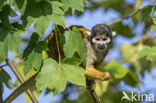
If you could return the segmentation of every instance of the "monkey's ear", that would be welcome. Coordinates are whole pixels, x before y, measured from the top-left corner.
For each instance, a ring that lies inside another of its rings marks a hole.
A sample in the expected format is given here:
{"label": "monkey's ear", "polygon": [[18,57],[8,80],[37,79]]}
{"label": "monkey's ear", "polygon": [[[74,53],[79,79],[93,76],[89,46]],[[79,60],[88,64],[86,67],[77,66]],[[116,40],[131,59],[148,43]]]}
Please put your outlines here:
{"label": "monkey's ear", "polygon": [[115,37],[117,34],[114,30],[112,33],[112,37]]}
{"label": "monkey's ear", "polygon": [[85,31],[88,37],[89,36],[90,38],[91,35],[91,31]]}

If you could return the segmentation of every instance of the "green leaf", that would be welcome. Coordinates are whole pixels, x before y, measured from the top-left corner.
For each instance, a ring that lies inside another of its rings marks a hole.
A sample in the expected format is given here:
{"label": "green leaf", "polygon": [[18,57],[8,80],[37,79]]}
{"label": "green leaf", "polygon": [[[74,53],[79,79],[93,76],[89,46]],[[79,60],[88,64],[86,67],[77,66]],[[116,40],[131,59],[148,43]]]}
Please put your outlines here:
{"label": "green leaf", "polygon": [[61,0],[61,1],[63,4],[63,8],[66,12],[70,7],[72,10],[74,14],[75,9],[76,10],[83,12],[84,10],[84,5],[83,0]]}
{"label": "green leaf", "polygon": [[155,17],[153,18],[152,19],[154,24],[156,24],[156,17]]}
{"label": "green leaf", "polygon": [[141,58],[146,56],[147,60],[148,60],[152,61],[155,57],[156,59],[156,46],[151,47],[147,46],[142,49],[144,50],[142,50],[138,53],[138,57]]}
{"label": "green leaf", "polygon": [[5,27],[10,28],[11,26],[9,19],[9,17],[8,17],[10,13],[10,6],[9,5],[5,5],[2,9],[2,11],[0,11],[0,18],[2,22],[2,23]]}
{"label": "green leaf", "polygon": [[[41,41],[37,43],[35,47],[31,49],[26,49],[31,51],[28,55],[24,61],[23,66],[23,70],[25,75],[33,68],[38,71],[39,71],[42,61],[42,51],[47,49],[47,48],[46,44],[42,41]],[[26,52],[28,52],[27,50]]]}
{"label": "green leaf", "polygon": [[84,63],[86,59],[86,52],[85,47],[83,43],[82,37],[80,36],[82,36],[80,32],[79,32],[77,28],[74,27],[72,31],[66,31],[64,35],[66,40],[66,44],[65,42],[64,47],[63,49],[66,57],[72,57],[73,56],[75,52],[77,52],[83,61]]}
{"label": "green leaf", "polygon": [[22,59],[23,58],[26,58],[32,51],[35,46],[36,46],[39,41],[39,36],[35,31],[32,35],[28,45],[25,49],[23,55]]}
{"label": "green leaf", "polygon": [[5,39],[5,43],[10,51],[11,51],[16,54],[20,53],[19,52],[22,41],[19,35],[17,35],[13,34],[12,36],[12,34],[8,34],[7,38]]}
{"label": "green leaf", "polygon": [[19,34],[24,33],[26,33],[24,31],[20,30],[21,29],[19,24],[18,26],[16,23],[15,23],[14,23],[11,25],[13,29],[10,29],[6,27],[1,24],[0,25],[0,38],[1,36],[0,41],[4,42],[6,46],[7,46],[10,51],[16,54],[20,53],[19,52],[20,47],[22,42],[20,37]]}
{"label": "green leaf", "polygon": [[59,65],[56,61],[50,58],[49,58],[45,60],[44,59],[43,65],[41,71],[36,78],[37,84],[36,82],[36,87],[40,90],[41,90],[48,87],[54,91],[54,95],[56,95],[62,92],[62,90],[63,92],[66,86],[67,82],[67,80],[68,80],[73,83],[79,85],[85,86],[85,78],[84,73],[85,73],[84,69],[83,69],[80,67],[76,65],[72,65],[68,64],[70,62],[67,62],[67,65],[66,62],[68,60],[64,60],[64,62],[61,62],[63,63]]}
{"label": "green leaf", "polygon": [[153,24],[151,27],[151,32],[152,32],[156,31],[156,24]]}
{"label": "green leaf", "polygon": [[11,8],[10,7],[10,11],[9,16],[14,17],[18,16],[17,15],[15,11]]}
{"label": "green leaf", "polygon": [[123,25],[122,23],[118,23],[114,25],[112,25],[112,30],[114,30],[119,34],[124,36],[128,38],[132,38],[134,36],[132,32],[130,27],[127,25]]}
{"label": "green leaf", "polygon": [[8,49],[6,45],[2,42],[0,42],[0,64],[5,61],[8,55]]}
{"label": "green leaf", "polygon": [[8,88],[13,89],[13,85],[11,81],[11,78],[8,73],[1,68],[0,69],[0,84],[3,83],[8,87]]}
{"label": "green leaf", "polygon": [[17,34],[22,32],[19,30],[14,30],[14,31],[4,27],[3,25],[0,29],[0,38],[1,36],[0,41],[3,41],[10,51],[16,54],[20,53],[19,52],[20,47],[22,42],[20,36]]}
{"label": "green leaf", "polygon": [[129,70],[129,71],[125,77],[123,78],[125,79],[123,79],[126,84],[131,86],[134,87],[138,87],[139,81],[140,81],[136,73]]}
{"label": "green leaf", "polygon": [[14,8],[15,9],[19,11],[23,16],[24,13],[26,8],[27,0],[13,0],[12,3],[12,4]]}
{"label": "green leaf", "polygon": [[65,20],[63,15],[63,11],[57,6],[53,5],[54,6],[50,9],[52,9],[52,13],[49,15],[40,17],[34,24],[34,28],[38,34],[40,34],[42,37],[43,35],[48,27],[49,27],[49,23],[52,22],[55,24],[56,24],[60,25],[65,26]]}
{"label": "green leaf", "polygon": [[124,67],[120,64],[115,61],[113,61],[110,63],[105,67],[108,72],[116,78],[120,78],[119,79],[124,77],[128,72],[128,69]]}
{"label": "green leaf", "polygon": [[80,58],[73,57],[69,58],[67,57],[65,58],[64,58],[62,62],[66,64],[75,65],[80,65],[81,63],[82,62]]}
{"label": "green leaf", "polygon": [[50,22],[54,22],[52,23],[60,25],[63,26],[65,26],[65,19],[63,15],[64,15],[64,13],[61,8],[60,10],[61,3],[59,2],[54,1],[56,2],[54,2],[46,0],[43,0],[39,2],[37,2],[34,0],[28,0],[28,2],[24,15],[22,17],[23,23],[27,28],[30,24],[30,21],[29,23],[28,19],[34,22],[31,23],[34,23],[34,28],[37,33],[42,36],[43,36],[46,30],[47,28],[48,30],[49,24]]}
{"label": "green leaf", "polygon": [[0,12],[2,8],[5,4],[7,4],[9,0],[0,0]]}
{"label": "green leaf", "polygon": [[36,80],[37,81],[36,85],[37,89],[41,90],[47,87],[48,87],[54,91],[54,95],[56,95],[62,92],[62,90],[63,92],[66,86],[66,81],[67,81],[62,69],[55,60],[51,59],[46,59],[45,61],[44,59],[43,66],[40,73],[37,75]]}
{"label": "green leaf", "polygon": [[86,80],[85,82],[86,79],[84,75],[85,74],[85,70],[82,68],[78,66],[66,64],[62,64],[61,67],[63,68],[65,75],[67,79],[68,80],[74,84],[85,86],[86,86]]}
{"label": "green leaf", "polygon": [[142,17],[141,21],[144,22],[151,13],[152,11],[153,6],[149,6],[145,8],[142,10]]}

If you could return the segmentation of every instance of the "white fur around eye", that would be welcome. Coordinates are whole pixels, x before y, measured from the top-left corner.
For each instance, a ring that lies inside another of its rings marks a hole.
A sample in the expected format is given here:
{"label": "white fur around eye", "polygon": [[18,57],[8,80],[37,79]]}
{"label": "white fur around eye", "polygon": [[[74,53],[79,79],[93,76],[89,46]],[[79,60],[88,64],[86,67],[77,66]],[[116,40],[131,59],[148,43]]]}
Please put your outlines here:
{"label": "white fur around eye", "polygon": [[104,42],[109,43],[111,42],[110,38],[106,38],[108,39]]}

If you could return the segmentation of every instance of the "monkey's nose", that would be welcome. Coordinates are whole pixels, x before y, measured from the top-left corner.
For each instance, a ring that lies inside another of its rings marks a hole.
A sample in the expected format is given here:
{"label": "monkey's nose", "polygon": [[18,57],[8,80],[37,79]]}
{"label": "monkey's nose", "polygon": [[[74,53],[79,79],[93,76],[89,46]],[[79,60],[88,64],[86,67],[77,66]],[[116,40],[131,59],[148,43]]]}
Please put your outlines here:
{"label": "monkey's nose", "polygon": [[101,50],[105,49],[105,45],[101,44],[100,44],[96,47]]}

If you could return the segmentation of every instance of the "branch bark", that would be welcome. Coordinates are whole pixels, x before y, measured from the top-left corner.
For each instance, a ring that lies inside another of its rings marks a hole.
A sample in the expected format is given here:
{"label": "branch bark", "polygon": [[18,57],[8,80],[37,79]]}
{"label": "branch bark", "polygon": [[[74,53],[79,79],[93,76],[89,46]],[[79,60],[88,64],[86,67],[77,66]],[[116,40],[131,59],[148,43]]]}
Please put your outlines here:
{"label": "branch bark", "polygon": [[3,66],[7,66],[7,64],[3,64],[5,65],[1,65],[0,68],[5,67]]}
{"label": "branch bark", "polygon": [[102,103],[100,98],[99,98],[94,90],[93,91],[89,91],[95,103]]}
{"label": "branch bark", "polygon": [[[11,62],[7,57],[6,63],[7,62],[8,65],[12,70],[13,71],[20,82],[21,84],[24,83],[24,80],[20,74]],[[28,95],[32,101],[34,103],[38,103],[37,99],[35,97],[31,91],[29,90],[31,89],[27,89],[26,91]]]}
{"label": "branch bark", "polygon": [[153,3],[155,3],[156,1],[156,0],[153,0],[143,6],[141,6],[141,7],[137,9],[133,12],[128,15],[122,17],[116,20],[115,20],[108,24],[110,26],[114,24],[118,23],[124,20],[125,19],[127,19],[135,15],[139,12]]}
{"label": "branch bark", "polygon": [[3,103],[3,99],[2,92],[2,83],[0,83],[0,103]]}
{"label": "branch bark", "polygon": [[22,93],[26,90],[30,88],[36,84],[36,83],[35,79],[38,73],[35,74],[35,75],[30,78],[30,79],[25,82],[19,87],[8,97],[7,98],[4,102],[5,103],[11,103],[12,99],[13,100]]}

